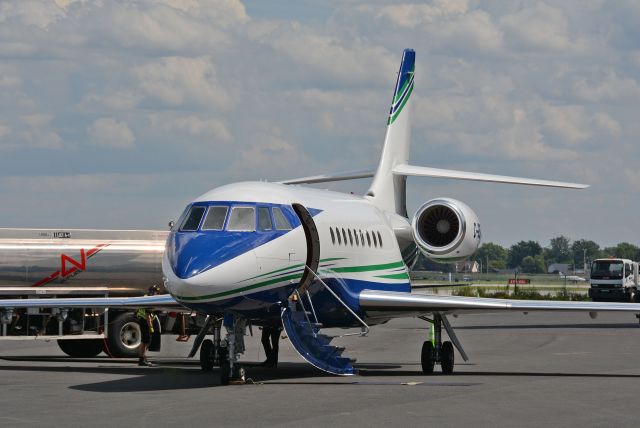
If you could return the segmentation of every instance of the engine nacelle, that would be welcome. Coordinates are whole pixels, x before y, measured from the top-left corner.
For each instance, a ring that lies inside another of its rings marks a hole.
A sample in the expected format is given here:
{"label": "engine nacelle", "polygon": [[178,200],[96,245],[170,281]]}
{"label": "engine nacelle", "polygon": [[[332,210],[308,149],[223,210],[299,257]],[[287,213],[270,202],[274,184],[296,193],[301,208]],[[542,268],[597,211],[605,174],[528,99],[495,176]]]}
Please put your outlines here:
{"label": "engine nacelle", "polygon": [[475,252],[480,244],[481,234],[480,224],[477,216],[473,210],[465,204],[457,200],[446,198],[437,198],[429,201],[419,208],[412,221],[413,236],[416,244],[425,256],[436,261],[457,261],[467,258]]}

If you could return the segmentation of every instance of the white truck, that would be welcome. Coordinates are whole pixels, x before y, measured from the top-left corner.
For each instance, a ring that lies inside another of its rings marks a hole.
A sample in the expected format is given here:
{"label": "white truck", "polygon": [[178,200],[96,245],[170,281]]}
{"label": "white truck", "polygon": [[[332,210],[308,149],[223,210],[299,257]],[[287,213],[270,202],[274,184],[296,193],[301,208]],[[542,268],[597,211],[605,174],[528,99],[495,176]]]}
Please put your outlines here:
{"label": "white truck", "polygon": [[628,259],[610,258],[604,259],[597,259],[592,262],[589,295],[593,301],[617,301],[640,302],[639,283],[639,263]]}

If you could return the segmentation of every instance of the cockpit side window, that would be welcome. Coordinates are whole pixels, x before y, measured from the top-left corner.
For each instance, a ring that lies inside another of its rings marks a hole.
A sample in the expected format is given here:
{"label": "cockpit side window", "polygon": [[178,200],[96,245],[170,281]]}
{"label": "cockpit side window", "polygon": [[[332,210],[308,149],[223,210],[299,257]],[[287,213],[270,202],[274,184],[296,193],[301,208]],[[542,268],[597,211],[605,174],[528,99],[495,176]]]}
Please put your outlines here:
{"label": "cockpit side window", "polygon": [[178,220],[171,229],[171,231],[175,231],[178,230],[183,223],[190,210],[190,206],[187,206],[183,211]]}
{"label": "cockpit side window", "polygon": [[228,211],[228,207],[224,206],[210,206],[202,227],[202,230],[222,230],[224,226],[225,219]]}
{"label": "cockpit side window", "polygon": [[284,215],[279,207],[274,207],[273,210],[273,214],[275,222],[276,229],[279,230],[290,230],[293,228],[292,227],[289,221]]}
{"label": "cockpit side window", "polygon": [[200,206],[193,206],[190,211],[188,215],[182,225],[179,231],[194,231],[198,229],[198,227],[206,209],[206,207]]}
{"label": "cockpit side window", "polygon": [[227,227],[227,231],[255,231],[255,209],[252,207],[233,207],[230,216]]}
{"label": "cockpit side window", "polygon": [[262,231],[267,231],[273,229],[270,211],[268,207],[258,207],[258,229]]}

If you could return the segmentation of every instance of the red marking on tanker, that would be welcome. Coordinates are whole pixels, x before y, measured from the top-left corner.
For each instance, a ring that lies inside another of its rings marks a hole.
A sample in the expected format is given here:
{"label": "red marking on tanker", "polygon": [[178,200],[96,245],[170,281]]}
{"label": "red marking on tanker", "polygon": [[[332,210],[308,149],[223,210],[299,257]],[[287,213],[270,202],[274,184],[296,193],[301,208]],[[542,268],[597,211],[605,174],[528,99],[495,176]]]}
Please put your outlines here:
{"label": "red marking on tanker", "polygon": [[52,274],[45,278],[37,282],[32,285],[34,287],[40,286],[52,281],[58,277],[60,273],[60,271],[56,271],[52,273]]}
{"label": "red marking on tanker", "polygon": [[[80,262],[79,262],[68,256],[64,254],[61,254],[61,272],[63,277],[67,277],[79,269],[84,271],[86,268],[86,257],[84,249],[80,249]],[[66,269],[67,265],[67,262],[73,265],[74,267],[68,270]]]}
{"label": "red marking on tanker", "polygon": [[79,261],[63,253],[60,254],[60,264],[61,268],[42,279],[32,285],[32,287],[36,287],[44,285],[54,280],[59,278],[63,280],[68,278],[77,273],[86,270],[86,265],[87,259],[98,253],[110,244],[100,244],[86,251],[84,249],[80,249],[80,259]]}

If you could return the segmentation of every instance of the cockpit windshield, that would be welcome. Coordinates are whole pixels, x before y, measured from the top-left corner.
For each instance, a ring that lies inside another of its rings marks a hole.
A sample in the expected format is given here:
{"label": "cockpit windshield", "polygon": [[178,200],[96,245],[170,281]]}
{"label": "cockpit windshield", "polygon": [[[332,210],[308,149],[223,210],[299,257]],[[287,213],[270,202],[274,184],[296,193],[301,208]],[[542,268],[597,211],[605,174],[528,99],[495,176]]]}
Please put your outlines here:
{"label": "cockpit windshield", "polygon": [[201,230],[221,230],[223,229],[228,210],[228,206],[210,206],[206,217]]}
{"label": "cockpit windshield", "polygon": [[255,226],[256,220],[254,207],[244,207],[236,206],[238,207],[233,207],[230,216],[227,227],[227,231],[255,231]]}
{"label": "cockpit windshield", "polygon": [[591,270],[591,279],[622,279],[623,273],[623,262],[619,260],[602,260],[593,262]]}
{"label": "cockpit windshield", "polygon": [[246,204],[238,203],[238,205],[215,201],[211,203],[201,202],[187,206],[177,223],[172,227],[172,231],[187,232],[194,232],[198,231],[209,232],[218,231],[241,232],[279,233],[293,229],[292,222],[285,213],[286,209],[282,207],[264,204]]}
{"label": "cockpit windshield", "polygon": [[191,210],[186,218],[180,228],[181,231],[194,231],[198,229],[201,220],[207,207],[199,206],[192,206]]}

